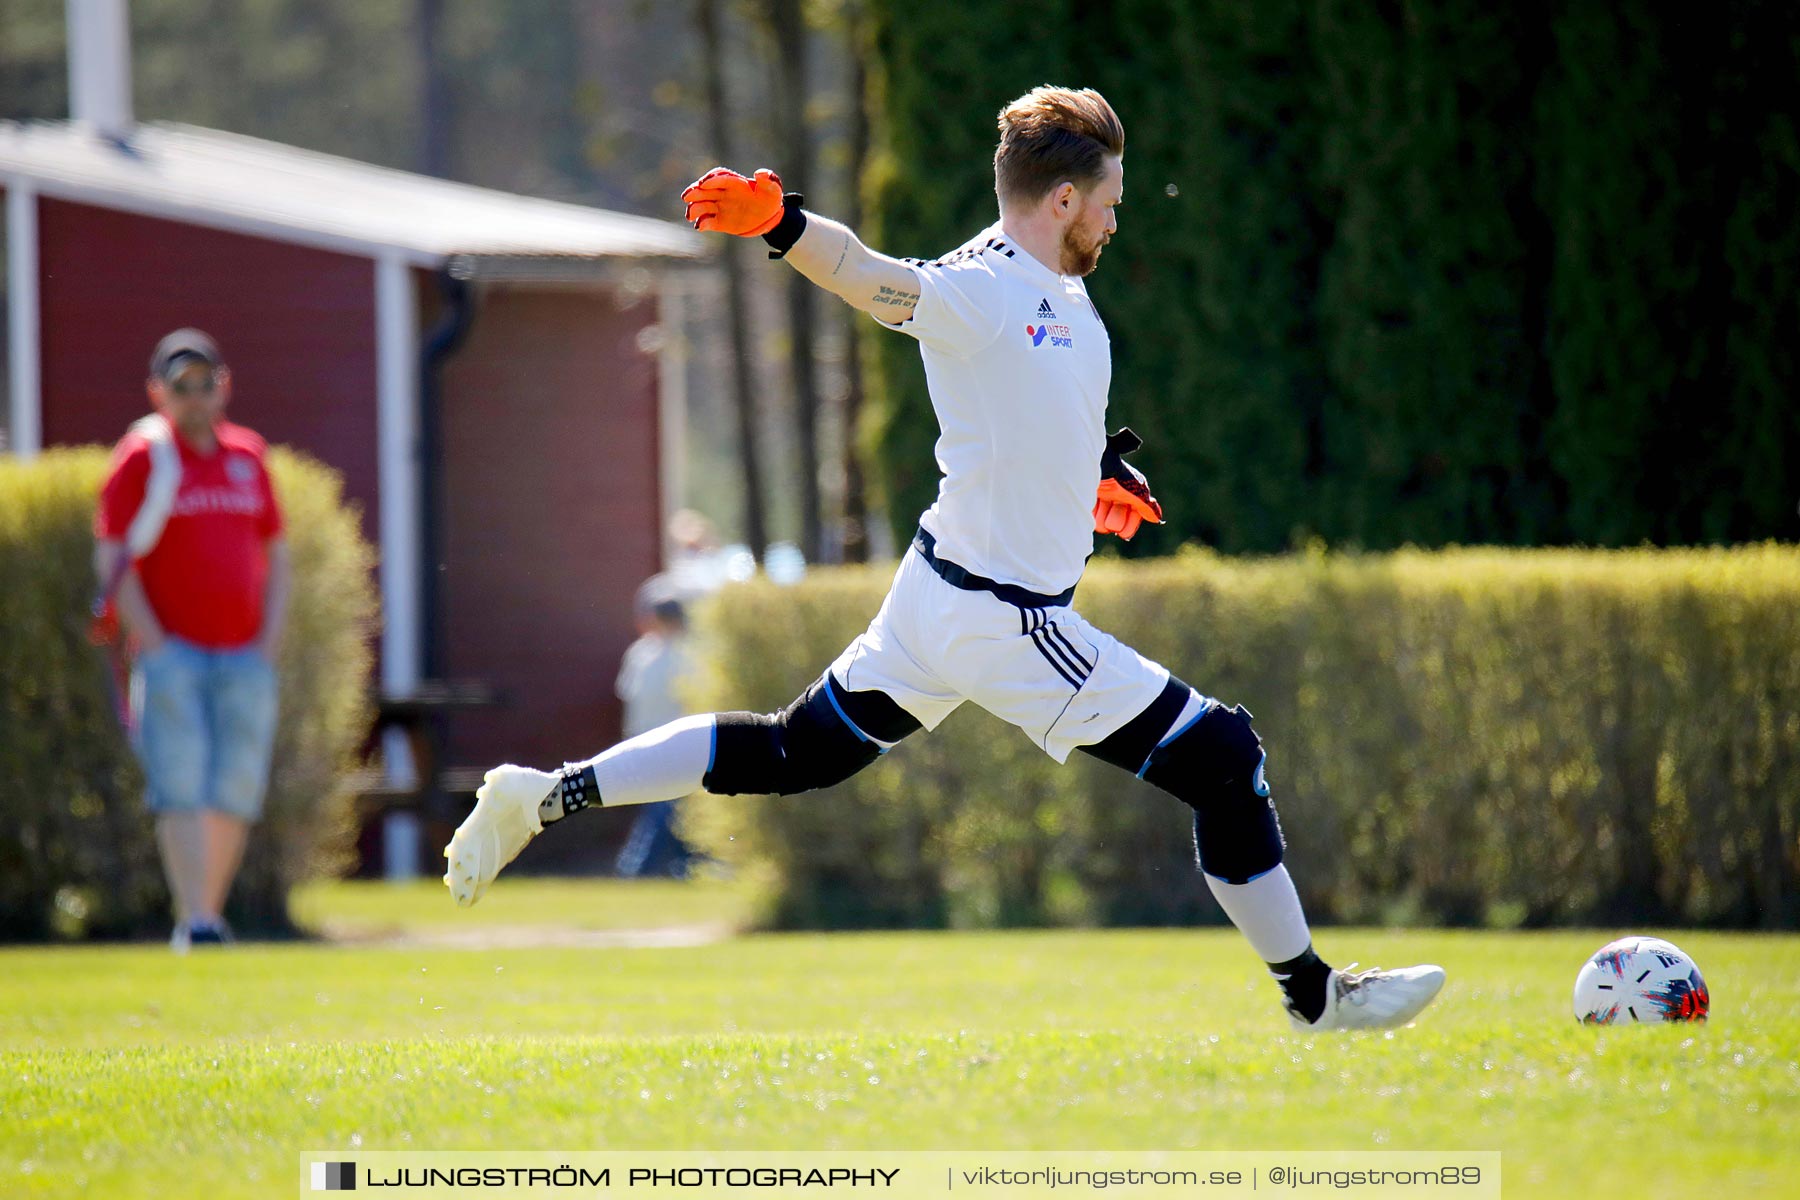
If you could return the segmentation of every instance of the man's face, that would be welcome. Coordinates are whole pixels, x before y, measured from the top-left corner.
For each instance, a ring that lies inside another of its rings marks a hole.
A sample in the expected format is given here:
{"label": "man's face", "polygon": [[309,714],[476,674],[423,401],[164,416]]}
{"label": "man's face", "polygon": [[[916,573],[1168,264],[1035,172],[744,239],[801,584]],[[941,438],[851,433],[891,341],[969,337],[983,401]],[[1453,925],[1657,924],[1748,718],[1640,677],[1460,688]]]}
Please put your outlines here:
{"label": "man's face", "polygon": [[1121,157],[1108,155],[1103,160],[1103,171],[1099,181],[1084,191],[1078,185],[1074,190],[1072,213],[1062,232],[1059,270],[1066,275],[1086,276],[1095,270],[1103,247],[1118,228],[1114,210],[1122,201],[1123,174]]}
{"label": "man's face", "polygon": [[200,435],[211,429],[222,415],[229,392],[229,371],[222,366],[215,368],[201,359],[189,358],[180,361],[178,369],[170,378],[150,380],[150,392],[154,407],[163,414],[181,431],[190,435]]}

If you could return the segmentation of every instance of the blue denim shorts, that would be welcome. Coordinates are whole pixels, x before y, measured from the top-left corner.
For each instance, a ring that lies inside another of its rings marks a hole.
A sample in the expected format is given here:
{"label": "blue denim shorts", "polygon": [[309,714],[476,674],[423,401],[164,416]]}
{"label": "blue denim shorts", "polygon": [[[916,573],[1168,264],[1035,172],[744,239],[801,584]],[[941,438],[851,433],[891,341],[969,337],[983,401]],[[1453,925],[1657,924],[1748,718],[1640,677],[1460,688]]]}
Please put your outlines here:
{"label": "blue denim shorts", "polygon": [[253,822],[261,815],[276,726],[277,686],[274,668],[253,648],[217,652],[169,637],[155,652],[141,657],[133,667],[130,692],[135,748],[147,779],[147,804],[155,813],[212,809]]}

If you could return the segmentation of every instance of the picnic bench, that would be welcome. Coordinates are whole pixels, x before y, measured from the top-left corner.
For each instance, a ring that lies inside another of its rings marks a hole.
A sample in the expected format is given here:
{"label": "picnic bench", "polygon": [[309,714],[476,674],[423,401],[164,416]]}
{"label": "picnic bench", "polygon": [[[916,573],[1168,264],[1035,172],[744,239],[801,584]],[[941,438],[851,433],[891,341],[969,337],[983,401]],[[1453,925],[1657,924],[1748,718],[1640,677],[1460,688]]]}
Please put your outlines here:
{"label": "picnic bench", "polygon": [[443,751],[446,720],[454,714],[498,706],[505,700],[490,684],[475,680],[428,680],[405,694],[378,693],[374,698],[376,715],[369,742],[387,757],[385,767],[363,771],[355,782],[360,876],[379,874],[390,879],[412,879],[422,873],[437,874],[436,855],[469,810],[484,773],[478,768],[456,768],[446,763]]}

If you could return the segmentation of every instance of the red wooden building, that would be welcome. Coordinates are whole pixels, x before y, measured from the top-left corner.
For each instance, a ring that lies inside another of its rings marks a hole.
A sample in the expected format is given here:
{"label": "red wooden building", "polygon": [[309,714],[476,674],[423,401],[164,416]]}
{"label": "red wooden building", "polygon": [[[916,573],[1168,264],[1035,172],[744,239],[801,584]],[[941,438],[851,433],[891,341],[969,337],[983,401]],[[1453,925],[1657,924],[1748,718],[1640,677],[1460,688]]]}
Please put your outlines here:
{"label": "red wooden building", "polygon": [[404,696],[431,678],[484,680],[509,702],[458,715],[450,727],[449,759],[470,766],[510,759],[546,763],[614,739],[619,720],[611,682],[631,634],[633,589],[661,566],[663,520],[676,495],[681,380],[676,302],[663,285],[668,268],[699,253],[698,239],[681,225],[477,189],[230,134],[176,125],[0,121],[0,185],[6,208],[9,444],[25,456],[45,446],[114,441],[143,409],[149,349],[168,329],[194,324],[215,336],[235,374],[234,416],[271,439],[308,451],[341,471],[380,555],[382,691]]}

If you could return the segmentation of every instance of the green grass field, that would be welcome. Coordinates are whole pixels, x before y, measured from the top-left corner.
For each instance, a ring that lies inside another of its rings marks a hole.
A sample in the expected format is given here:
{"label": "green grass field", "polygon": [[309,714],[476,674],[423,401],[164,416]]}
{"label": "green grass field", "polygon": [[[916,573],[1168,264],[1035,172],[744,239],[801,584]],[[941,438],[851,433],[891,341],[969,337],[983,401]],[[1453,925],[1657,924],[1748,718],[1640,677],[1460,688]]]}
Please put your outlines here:
{"label": "green grass field", "polygon": [[353,942],[399,935],[427,939],[501,927],[509,933],[522,929],[592,932],[706,929],[715,937],[750,925],[756,902],[755,890],[737,883],[709,879],[683,882],[663,879],[616,881],[509,879],[506,887],[495,886],[471,909],[458,909],[438,880],[423,880],[399,886],[376,882],[328,882],[299,887],[291,897],[290,909],[297,924]]}
{"label": "green grass field", "polygon": [[512,924],[644,928],[737,920],[745,902],[731,887],[511,882],[464,915],[423,886],[398,892],[342,885],[307,893],[298,908],[315,922],[429,932],[448,923],[487,928],[496,944],[476,949],[420,943],[247,945],[178,960],[161,946],[0,950],[0,1196],[289,1196],[302,1149],[1500,1149],[1508,1197],[1567,1197],[1609,1189],[1629,1195],[1800,1196],[1800,939],[1677,933],[1708,975],[1716,1015],[1708,1026],[1595,1030],[1572,1022],[1568,991],[1580,961],[1609,935],[1320,931],[1326,957],[1390,965],[1435,959],[1451,972],[1447,990],[1418,1026],[1393,1033],[1305,1038],[1291,1033],[1248,950],[1230,930],[752,936],[674,948],[520,948],[504,946]]}

